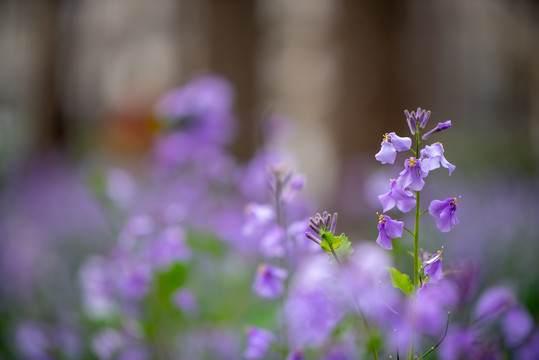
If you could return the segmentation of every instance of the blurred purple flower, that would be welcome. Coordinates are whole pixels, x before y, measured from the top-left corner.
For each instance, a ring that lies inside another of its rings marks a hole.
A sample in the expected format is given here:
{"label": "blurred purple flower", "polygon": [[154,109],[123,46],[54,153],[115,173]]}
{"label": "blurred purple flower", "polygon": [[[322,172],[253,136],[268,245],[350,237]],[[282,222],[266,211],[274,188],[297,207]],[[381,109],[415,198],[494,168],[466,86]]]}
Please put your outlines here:
{"label": "blurred purple flower", "polygon": [[247,236],[251,235],[257,231],[260,231],[261,227],[263,227],[267,225],[275,219],[275,213],[273,207],[269,205],[253,203],[249,203],[245,208],[245,212],[246,220],[242,230],[243,235]]}
{"label": "blurred purple flower", "polygon": [[410,138],[397,136],[394,131],[390,133],[386,133],[383,137],[383,140],[381,144],[381,149],[375,156],[376,160],[380,161],[383,164],[393,164],[395,160],[397,151],[405,151],[410,149],[412,142]]}
{"label": "blurred purple flower", "polygon": [[516,305],[509,310],[502,319],[502,327],[506,343],[512,347],[522,344],[533,329],[534,325],[533,319],[529,312],[521,305]]}
{"label": "blurred purple flower", "polygon": [[266,264],[261,264],[258,268],[256,273],[255,280],[253,284],[253,291],[259,296],[263,298],[272,299],[279,298],[277,297],[281,296],[284,290],[284,286],[283,282],[287,275],[287,271],[283,269],[279,268]]}
{"label": "blurred purple flower", "polygon": [[392,250],[392,245],[391,238],[400,238],[402,235],[404,227],[404,223],[403,222],[391,219],[389,216],[382,214],[379,217],[378,227],[379,235],[376,241],[381,247],[387,250]]}
{"label": "blurred purple flower", "polygon": [[451,127],[451,121],[449,120],[443,123],[438,123],[438,125],[433,129],[423,135],[421,139],[426,140],[436,133],[442,131]]}
{"label": "blurred purple flower", "polygon": [[414,208],[416,204],[416,200],[414,196],[411,191],[404,190],[398,186],[396,180],[391,179],[391,183],[389,192],[378,196],[378,200],[379,199],[383,207],[384,212],[388,211],[396,205],[399,210],[403,212],[407,212]]}
{"label": "blurred purple flower", "polygon": [[172,296],[174,304],[181,310],[186,313],[196,312],[198,305],[197,300],[195,294],[191,290],[184,288],[180,288],[174,292]]}
{"label": "blurred purple flower", "polygon": [[183,229],[178,226],[170,226],[163,231],[162,234],[152,241],[149,252],[152,262],[157,268],[162,269],[168,268],[172,264],[177,261],[188,261],[191,257],[191,251],[185,242]]}
{"label": "blurred purple flower", "polygon": [[481,296],[477,302],[474,311],[474,318],[478,321],[487,321],[492,319],[507,311],[516,304],[516,300],[513,291],[507,287],[503,286],[496,286],[485,291]]}
{"label": "blurred purple flower", "polygon": [[284,240],[285,232],[280,226],[275,225],[270,228],[262,238],[260,241],[260,250],[263,255],[268,258],[277,257],[283,257],[285,253],[285,249],[283,241]]}
{"label": "blurred purple flower", "polygon": [[29,359],[35,359],[42,360],[53,359],[50,355],[51,345],[50,341],[48,338],[47,333],[43,327],[36,323],[28,322],[17,325],[15,332],[15,344],[18,352],[26,358]]}
{"label": "blurred purple flower", "polygon": [[448,198],[445,200],[433,200],[430,205],[428,211],[433,217],[437,218],[436,225],[441,232],[449,232],[455,224],[459,224],[459,221],[456,216],[455,213],[457,209],[457,198]]}
{"label": "blurred purple flower", "polygon": [[101,360],[107,360],[116,358],[121,348],[125,346],[125,340],[122,334],[115,330],[109,328],[102,331],[93,338],[92,343],[92,349],[96,356]]}
{"label": "blurred purple flower", "polygon": [[197,143],[211,143],[222,144],[227,143],[231,140],[234,133],[235,117],[232,112],[234,97],[234,92],[229,82],[223,78],[212,75],[196,77],[184,86],[169,91],[159,102],[156,107],[157,114],[161,119],[165,130],[177,130],[183,133],[188,133],[190,138],[195,138]]}
{"label": "blurred purple flower", "polygon": [[409,159],[405,160],[405,169],[398,175],[400,175],[397,180],[397,185],[403,189],[409,188],[410,190],[421,191],[425,183],[422,178],[426,177],[428,174],[428,168],[425,163],[419,160],[414,157],[410,157]]}
{"label": "blurred purple flower", "polygon": [[272,333],[266,330],[259,328],[250,326],[247,330],[247,341],[246,348],[243,355],[246,359],[259,359],[265,357],[271,343],[276,341],[276,336]]}
{"label": "blurred purple flower", "polygon": [[420,151],[422,162],[424,162],[429,171],[436,169],[440,167],[440,165],[445,168],[449,169],[449,176],[455,170],[455,166],[448,162],[444,156],[444,150],[443,145],[439,142],[431,145],[427,145],[425,148]]}
{"label": "blurred purple flower", "polygon": [[303,349],[302,348],[298,348],[294,350],[286,357],[286,360],[303,360],[305,357],[305,353]]}

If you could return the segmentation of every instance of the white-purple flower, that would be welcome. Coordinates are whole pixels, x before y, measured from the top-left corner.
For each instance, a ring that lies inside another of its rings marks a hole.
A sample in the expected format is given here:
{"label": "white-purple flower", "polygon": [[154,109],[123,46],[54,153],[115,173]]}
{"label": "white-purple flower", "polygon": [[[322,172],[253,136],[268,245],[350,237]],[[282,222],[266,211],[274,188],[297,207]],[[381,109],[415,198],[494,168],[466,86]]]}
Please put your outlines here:
{"label": "white-purple flower", "polygon": [[440,132],[451,127],[451,120],[449,120],[443,123],[438,123],[438,125],[433,129],[423,135],[421,139],[426,140],[436,133]]}
{"label": "white-purple flower", "polygon": [[287,276],[287,271],[283,269],[279,268],[266,264],[261,264],[258,268],[256,273],[255,280],[253,284],[253,291],[259,296],[263,298],[272,299],[278,298],[282,294],[284,290],[284,285],[283,283]]}
{"label": "white-purple flower", "polygon": [[383,214],[379,216],[379,222],[377,227],[379,231],[379,235],[376,241],[381,247],[387,250],[391,250],[392,248],[391,238],[400,238],[402,235],[404,227],[404,223],[403,222],[391,219],[389,216]]}
{"label": "white-purple flower", "polygon": [[455,170],[455,166],[447,161],[444,155],[444,150],[443,145],[439,142],[427,146],[420,151],[420,153],[422,160],[426,165],[429,171],[436,169],[440,167],[440,165],[445,168],[449,169],[449,176]]}
{"label": "white-purple flower", "polygon": [[409,157],[411,158],[405,160],[405,169],[398,175],[400,175],[397,180],[397,185],[403,189],[408,188],[412,190],[419,191],[423,188],[425,183],[423,178],[427,176],[429,171],[426,163],[414,157]]}
{"label": "white-purple flower", "polygon": [[394,132],[384,134],[383,140],[381,144],[381,149],[375,156],[376,160],[380,161],[383,164],[390,163],[388,164],[393,164],[395,160],[397,151],[405,151],[410,149],[412,142],[410,138],[397,136]]}
{"label": "white-purple flower", "polygon": [[259,359],[265,357],[271,343],[277,340],[276,336],[272,333],[266,330],[259,328],[250,326],[247,330],[247,339],[246,348],[243,355],[246,359]]}
{"label": "white-purple flower", "polygon": [[442,262],[441,251],[439,251],[427,260],[423,262],[423,267],[424,272],[429,278],[429,283],[436,283],[444,277],[443,269],[442,266]]}
{"label": "white-purple flower", "polygon": [[412,192],[408,190],[404,190],[398,186],[396,180],[392,179],[391,180],[390,190],[386,193],[378,196],[378,200],[379,199],[383,207],[384,212],[388,211],[396,205],[399,210],[403,212],[407,212],[414,208],[416,204],[416,200]]}
{"label": "white-purple flower", "polygon": [[277,257],[284,257],[285,251],[283,241],[285,233],[283,229],[279,225],[274,225],[264,234],[260,242],[260,250],[263,255],[268,258]]}
{"label": "white-purple flower", "polygon": [[455,224],[459,224],[459,221],[456,216],[455,213],[457,209],[457,198],[448,198],[444,200],[433,200],[430,205],[428,211],[433,217],[437,218],[436,225],[441,232],[449,232]]}

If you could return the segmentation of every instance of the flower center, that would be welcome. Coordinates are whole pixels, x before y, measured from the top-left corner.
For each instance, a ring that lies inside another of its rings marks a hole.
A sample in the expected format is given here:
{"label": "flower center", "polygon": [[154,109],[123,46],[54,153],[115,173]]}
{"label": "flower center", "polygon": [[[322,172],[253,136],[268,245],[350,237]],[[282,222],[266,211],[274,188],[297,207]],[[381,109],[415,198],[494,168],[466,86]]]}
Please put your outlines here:
{"label": "flower center", "polygon": [[391,142],[391,138],[388,133],[385,133],[383,136],[383,141]]}
{"label": "flower center", "polygon": [[382,214],[380,215],[379,216],[379,224],[385,222],[386,222],[385,216]]}
{"label": "flower center", "polygon": [[412,167],[417,165],[417,161],[415,157],[410,157],[409,162],[409,166]]}

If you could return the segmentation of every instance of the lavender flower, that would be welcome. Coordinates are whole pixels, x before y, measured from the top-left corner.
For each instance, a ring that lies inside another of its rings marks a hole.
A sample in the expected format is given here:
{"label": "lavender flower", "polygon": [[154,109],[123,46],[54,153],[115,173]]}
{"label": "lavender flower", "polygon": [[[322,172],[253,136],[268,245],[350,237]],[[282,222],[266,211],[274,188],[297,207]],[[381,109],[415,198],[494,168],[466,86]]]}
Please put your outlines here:
{"label": "lavender flower", "polygon": [[322,235],[326,232],[334,234],[336,230],[337,212],[332,215],[325,212],[321,216],[318,212],[313,220],[311,217],[309,220],[310,221],[309,226],[313,233],[308,232],[305,234],[307,238],[320,245],[324,242]]}
{"label": "lavender flower", "polygon": [[246,348],[243,355],[246,359],[259,359],[265,357],[271,343],[276,341],[276,336],[272,333],[266,330],[260,328],[254,327],[249,327],[247,330],[247,341]]}
{"label": "lavender flower", "polygon": [[406,109],[404,112],[406,116],[408,125],[412,134],[415,134],[419,128],[424,129],[430,117],[431,112],[423,110],[419,107],[416,112],[410,112]]}
{"label": "lavender flower", "polygon": [[196,312],[198,307],[197,300],[195,294],[191,290],[184,288],[180,288],[174,292],[172,296],[173,303],[181,310],[187,313]]}
{"label": "lavender flower", "polygon": [[383,207],[383,211],[386,212],[393,208],[396,205],[399,210],[403,212],[407,212],[414,208],[416,204],[416,200],[411,191],[404,190],[398,186],[395,179],[391,179],[391,183],[389,192],[378,196],[378,200],[379,199]]}
{"label": "lavender flower", "polygon": [[429,259],[423,262],[424,269],[423,267],[424,272],[429,278],[429,283],[436,283],[444,277],[442,265],[442,256],[441,258],[442,251],[439,251]]}
{"label": "lavender flower", "polygon": [[459,222],[455,214],[457,207],[457,198],[448,198],[445,200],[433,200],[429,207],[429,213],[436,218],[437,218],[436,225],[441,232],[449,232],[454,225],[459,224]]}
{"label": "lavender flower", "polygon": [[438,125],[433,129],[423,135],[421,139],[426,140],[436,133],[442,131],[451,127],[451,121],[449,120],[443,123],[438,123]]}
{"label": "lavender flower", "polygon": [[455,170],[455,166],[448,162],[444,156],[444,149],[442,143],[438,142],[436,144],[429,145],[422,149],[420,153],[422,160],[426,164],[429,171],[436,169],[440,167],[440,165],[445,168],[449,169],[449,176]]}
{"label": "lavender flower", "polygon": [[390,133],[386,133],[383,137],[383,140],[381,144],[381,149],[375,156],[376,160],[380,161],[383,164],[390,163],[388,164],[393,164],[395,160],[397,151],[405,151],[410,149],[412,142],[410,138],[402,137],[397,136],[394,131]]}
{"label": "lavender flower", "polygon": [[284,290],[284,286],[283,282],[287,275],[287,271],[283,269],[279,268],[266,264],[262,264],[258,267],[253,288],[254,292],[259,296],[263,298],[272,299],[278,298],[282,294]]}
{"label": "lavender flower", "polygon": [[504,286],[496,286],[485,291],[477,302],[474,312],[474,316],[476,320],[488,321],[505,312],[516,304],[516,300],[512,290]]}
{"label": "lavender flower", "polygon": [[285,250],[283,242],[285,232],[279,225],[273,225],[262,238],[260,242],[260,250],[263,255],[268,258],[275,257],[283,257],[285,253]]}
{"label": "lavender flower", "polygon": [[391,238],[400,238],[402,235],[404,227],[404,223],[403,222],[391,219],[389,216],[381,214],[379,217],[379,222],[377,227],[379,231],[379,235],[376,241],[381,247],[387,250],[391,250],[392,248]]}
{"label": "lavender flower", "polygon": [[502,320],[502,326],[506,342],[510,346],[516,346],[521,344],[529,335],[533,328],[533,319],[528,311],[522,305],[517,305],[507,312],[507,313]]}
{"label": "lavender flower", "polygon": [[397,185],[403,189],[409,188],[410,190],[421,191],[425,183],[422,178],[426,177],[428,174],[428,168],[425,163],[419,160],[414,157],[410,157],[409,159],[405,160],[405,169],[398,175],[400,175],[397,181]]}

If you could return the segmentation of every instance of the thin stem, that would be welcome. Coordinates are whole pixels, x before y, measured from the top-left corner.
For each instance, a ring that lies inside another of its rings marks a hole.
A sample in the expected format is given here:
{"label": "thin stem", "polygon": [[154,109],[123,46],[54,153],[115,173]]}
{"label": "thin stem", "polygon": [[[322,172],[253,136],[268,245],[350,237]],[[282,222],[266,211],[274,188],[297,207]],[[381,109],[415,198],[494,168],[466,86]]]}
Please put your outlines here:
{"label": "thin stem", "polygon": [[[368,335],[370,341],[373,337],[373,336],[369,325],[364,312],[363,311],[358,299],[357,298],[354,293],[352,293],[353,297],[355,303]],[[343,264],[337,255],[334,248],[332,243],[328,242],[331,252],[339,266],[340,267],[344,270],[344,268]],[[372,349],[372,352],[373,360],[378,360],[376,349]]]}
{"label": "thin stem", "polygon": [[421,216],[428,212],[430,210],[426,209],[428,210],[424,210],[424,211],[420,213],[420,217]]}
{"label": "thin stem", "polygon": [[[413,236],[414,254],[413,270],[414,276],[414,289],[416,290],[420,287],[419,270],[419,226],[421,213],[420,206],[420,191],[416,191],[416,206],[415,223]],[[414,360],[415,348],[415,330],[413,327],[412,332],[412,338],[410,346],[410,351],[409,356],[410,360]],[[415,155],[419,154],[419,146],[421,141],[420,137],[420,133],[419,128],[416,134],[416,144]],[[412,317],[415,318],[415,314],[412,314]],[[412,321],[415,323],[415,320]]]}
{"label": "thin stem", "polygon": [[449,323],[450,319],[450,312],[448,312],[447,316],[447,320],[445,329],[444,333],[442,337],[438,342],[438,343],[433,346],[424,354],[420,357],[417,359],[419,360],[423,359],[441,345],[441,344],[444,340],[447,334],[448,330]]}
{"label": "thin stem", "polygon": [[[285,229],[285,223],[281,200],[282,192],[282,185],[281,180],[279,175],[276,175],[275,203],[276,220],[278,225],[283,229]],[[284,360],[288,351],[288,339],[287,330],[286,317],[284,313],[285,303],[284,304],[285,294],[283,294],[280,299],[281,327],[280,338],[281,336],[282,355]],[[281,257],[279,264],[281,268],[286,265]],[[285,245],[287,240],[286,237],[286,231],[285,234]],[[288,260],[290,258],[290,254],[287,253]],[[290,259],[287,264],[291,264]]]}
{"label": "thin stem", "polygon": [[408,232],[413,238],[415,236],[413,232],[407,228],[405,227],[404,226],[404,230]]}

